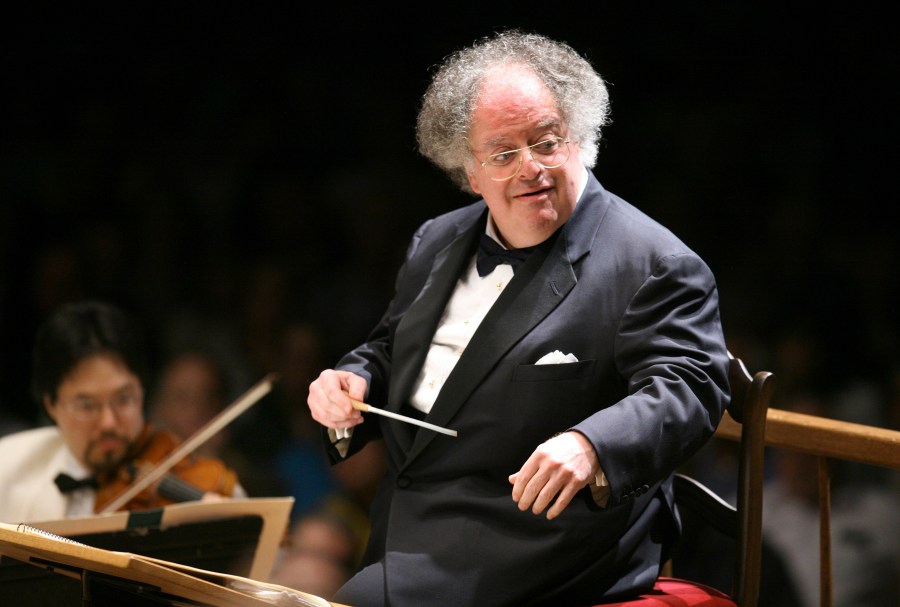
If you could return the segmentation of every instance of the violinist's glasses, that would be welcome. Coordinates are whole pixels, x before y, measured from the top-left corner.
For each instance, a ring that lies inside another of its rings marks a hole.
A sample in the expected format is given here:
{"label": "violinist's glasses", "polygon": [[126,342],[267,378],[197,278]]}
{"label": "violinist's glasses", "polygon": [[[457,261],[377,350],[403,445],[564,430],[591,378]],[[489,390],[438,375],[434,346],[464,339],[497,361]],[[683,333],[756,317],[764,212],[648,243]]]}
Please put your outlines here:
{"label": "violinist's glasses", "polygon": [[134,415],[140,411],[143,403],[143,394],[139,392],[125,392],[116,395],[104,402],[94,399],[83,398],[63,403],[59,406],[67,409],[77,421],[88,422],[99,420],[102,415],[104,409],[107,405],[118,419],[126,418]]}
{"label": "violinist's glasses", "polygon": [[569,140],[558,136],[552,136],[531,145],[490,155],[486,161],[480,163],[489,178],[495,181],[505,181],[511,179],[517,175],[523,163],[524,152],[528,152],[532,160],[541,167],[548,169],[557,168],[565,164],[569,158]]}

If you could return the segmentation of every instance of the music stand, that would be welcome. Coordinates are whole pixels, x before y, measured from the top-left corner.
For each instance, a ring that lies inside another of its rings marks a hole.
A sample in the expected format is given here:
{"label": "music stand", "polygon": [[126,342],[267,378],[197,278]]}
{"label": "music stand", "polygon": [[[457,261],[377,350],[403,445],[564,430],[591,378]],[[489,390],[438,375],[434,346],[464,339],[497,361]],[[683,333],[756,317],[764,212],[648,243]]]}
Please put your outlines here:
{"label": "music stand", "polygon": [[[34,523],[33,527],[96,549],[132,554],[209,571],[238,576],[265,582],[271,572],[275,556],[286,529],[293,498],[267,498],[214,502],[190,502],[142,512],[124,512],[85,518]],[[13,599],[18,607],[53,605],[80,607],[85,599],[81,596],[84,585],[79,576],[59,575],[54,567],[41,568],[8,556],[0,556],[0,604],[10,604],[6,599]],[[158,593],[134,592],[135,584],[129,583],[121,589],[114,579],[92,585],[95,604],[114,604],[112,599],[123,600],[123,593],[128,594],[127,602],[118,603],[138,606],[163,604]],[[103,574],[95,574],[100,581]]]}

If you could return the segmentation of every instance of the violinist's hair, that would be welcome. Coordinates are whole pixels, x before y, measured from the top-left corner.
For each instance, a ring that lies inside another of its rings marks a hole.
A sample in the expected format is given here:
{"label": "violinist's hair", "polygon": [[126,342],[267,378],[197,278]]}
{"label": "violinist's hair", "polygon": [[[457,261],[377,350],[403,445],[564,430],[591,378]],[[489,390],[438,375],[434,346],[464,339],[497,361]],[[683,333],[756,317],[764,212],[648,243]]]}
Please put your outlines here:
{"label": "violinist's hair", "polygon": [[58,388],[70,371],[82,360],[92,355],[105,354],[116,356],[146,385],[149,368],[144,336],[138,324],[122,310],[108,303],[88,300],[64,305],[47,318],[38,329],[33,352],[32,383],[32,396],[40,406],[45,396],[56,401]]}
{"label": "violinist's hair", "polygon": [[423,98],[417,119],[416,134],[420,153],[446,172],[454,183],[466,192],[473,193],[465,172],[475,170],[468,139],[474,113],[484,82],[498,69],[520,66],[532,71],[544,84],[552,95],[567,127],[570,139],[580,145],[581,159],[585,167],[592,168],[596,162],[601,129],[607,122],[609,115],[609,96],[605,82],[588,60],[566,43],[553,40],[541,35],[512,29],[481,39],[471,46],[450,54],[438,68]]}

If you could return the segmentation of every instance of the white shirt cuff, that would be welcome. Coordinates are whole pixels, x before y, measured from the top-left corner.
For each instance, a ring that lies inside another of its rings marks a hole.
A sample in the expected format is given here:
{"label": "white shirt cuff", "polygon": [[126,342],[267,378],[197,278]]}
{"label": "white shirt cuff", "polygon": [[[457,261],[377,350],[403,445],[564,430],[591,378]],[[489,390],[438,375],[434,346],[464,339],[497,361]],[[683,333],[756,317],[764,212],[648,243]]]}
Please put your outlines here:
{"label": "white shirt cuff", "polygon": [[589,485],[593,499],[598,506],[605,507],[609,499],[611,493],[608,481],[602,469],[600,469],[593,480]]}
{"label": "white shirt cuff", "polygon": [[346,457],[348,451],[350,439],[352,435],[352,428],[337,428],[339,429],[328,428],[327,431],[330,440],[342,458]]}

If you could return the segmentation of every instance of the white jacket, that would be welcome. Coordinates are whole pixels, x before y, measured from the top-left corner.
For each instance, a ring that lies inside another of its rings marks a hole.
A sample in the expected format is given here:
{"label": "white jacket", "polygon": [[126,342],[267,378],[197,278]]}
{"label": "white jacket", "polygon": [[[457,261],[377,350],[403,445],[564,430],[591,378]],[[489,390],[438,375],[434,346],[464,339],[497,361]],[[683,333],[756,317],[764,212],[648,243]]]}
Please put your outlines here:
{"label": "white jacket", "polygon": [[12,524],[62,519],[66,518],[71,497],[61,494],[54,482],[55,477],[62,471],[71,469],[73,459],[56,426],[47,426],[6,435],[0,439],[0,522]]}

